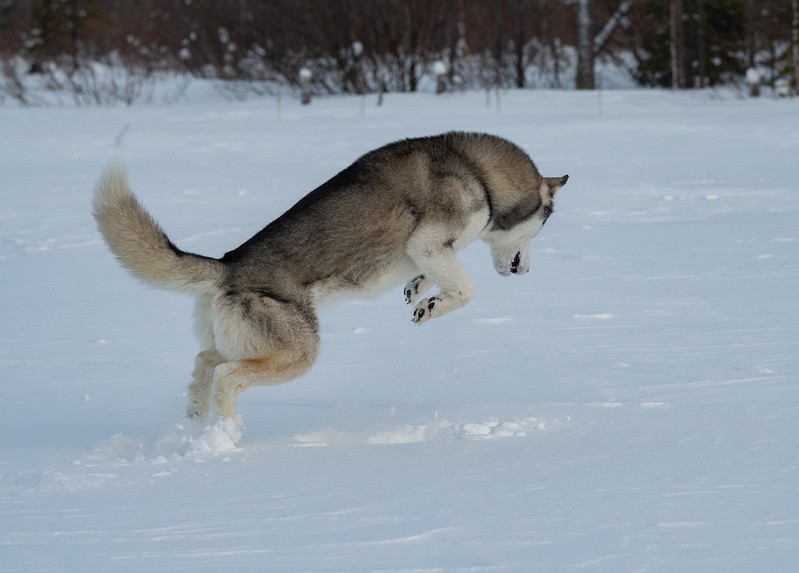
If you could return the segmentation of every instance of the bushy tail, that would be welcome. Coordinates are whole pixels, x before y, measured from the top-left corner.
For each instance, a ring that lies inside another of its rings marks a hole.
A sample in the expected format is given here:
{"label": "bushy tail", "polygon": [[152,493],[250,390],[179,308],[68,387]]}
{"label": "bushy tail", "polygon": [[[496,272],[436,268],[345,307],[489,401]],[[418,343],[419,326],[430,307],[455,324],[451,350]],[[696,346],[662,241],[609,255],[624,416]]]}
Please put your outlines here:
{"label": "bushy tail", "polygon": [[172,243],[164,232],[142,206],[129,188],[124,167],[110,164],[102,174],[96,186],[93,202],[93,212],[99,228],[111,250],[125,268],[138,278],[155,286],[197,294],[212,292],[222,281],[226,269],[219,260],[181,251]]}

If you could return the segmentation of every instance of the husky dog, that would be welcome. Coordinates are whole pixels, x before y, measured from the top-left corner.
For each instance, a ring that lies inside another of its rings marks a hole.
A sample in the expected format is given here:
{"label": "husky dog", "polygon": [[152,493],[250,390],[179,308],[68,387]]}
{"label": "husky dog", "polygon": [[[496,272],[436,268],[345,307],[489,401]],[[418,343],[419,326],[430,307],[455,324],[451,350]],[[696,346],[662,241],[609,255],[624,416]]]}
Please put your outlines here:
{"label": "husky dog", "polygon": [[[195,362],[187,409],[189,418],[205,418],[212,403],[219,419],[234,417],[238,394],[252,386],[282,383],[305,374],[317,358],[320,342],[316,310],[320,304],[342,295],[373,294],[406,281],[404,302],[414,305],[412,322],[420,324],[459,308],[473,299],[475,288],[456,252],[478,238],[490,245],[494,267],[501,276],[528,273],[530,244],[553,210],[554,196],[569,177],[543,178],[526,152],[503,138],[479,133],[450,132],[442,135],[398,141],[369,152],[309,194],[243,244],[218,259],[185,252],[174,245],[129,189],[124,168],[109,165],[97,183],[93,203],[95,219],[112,252],[135,277],[156,286],[196,295],[196,331],[203,346]],[[441,291],[424,297],[435,284]]]}

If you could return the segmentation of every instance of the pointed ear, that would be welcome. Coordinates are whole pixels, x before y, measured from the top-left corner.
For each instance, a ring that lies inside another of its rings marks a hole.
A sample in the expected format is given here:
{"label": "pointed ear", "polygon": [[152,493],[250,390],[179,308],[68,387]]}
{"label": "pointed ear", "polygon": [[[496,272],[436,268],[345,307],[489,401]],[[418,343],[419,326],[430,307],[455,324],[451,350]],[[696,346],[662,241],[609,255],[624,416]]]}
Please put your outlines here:
{"label": "pointed ear", "polygon": [[558,190],[564,186],[568,180],[569,176],[565,175],[561,177],[544,177],[544,184],[547,186],[550,197],[554,197]]}

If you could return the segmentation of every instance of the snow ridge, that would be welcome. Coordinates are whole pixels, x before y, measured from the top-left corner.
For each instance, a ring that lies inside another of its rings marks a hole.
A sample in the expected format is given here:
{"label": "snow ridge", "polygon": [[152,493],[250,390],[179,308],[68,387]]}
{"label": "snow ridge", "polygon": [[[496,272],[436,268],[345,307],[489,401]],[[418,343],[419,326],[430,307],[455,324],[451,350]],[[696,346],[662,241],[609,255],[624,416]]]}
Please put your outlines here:
{"label": "snow ridge", "polygon": [[323,446],[345,444],[358,444],[381,445],[404,444],[438,441],[476,440],[527,436],[531,431],[544,429],[548,426],[542,421],[534,417],[519,417],[506,420],[490,418],[480,422],[452,422],[440,420],[414,425],[401,425],[389,430],[370,432],[346,432],[331,428],[294,435],[295,446]]}
{"label": "snow ridge", "polygon": [[[149,446],[140,438],[122,433],[115,434],[95,445],[84,460],[76,463],[90,467],[152,463],[158,464],[184,460],[197,461],[243,451],[247,448],[237,447],[245,429],[241,417],[216,420],[213,424],[204,426],[185,421],[176,424]],[[404,424],[385,430],[344,431],[331,427],[294,435],[288,443],[290,447],[328,446],[361,444],[366,445],[390,445],[428,442],[471,441],[527,436],[532,432],[547,429],[551,425],[536,417],[515,417],[507,419],[489,417],[479,422],[452,422],[438,419],[418,424]]]}

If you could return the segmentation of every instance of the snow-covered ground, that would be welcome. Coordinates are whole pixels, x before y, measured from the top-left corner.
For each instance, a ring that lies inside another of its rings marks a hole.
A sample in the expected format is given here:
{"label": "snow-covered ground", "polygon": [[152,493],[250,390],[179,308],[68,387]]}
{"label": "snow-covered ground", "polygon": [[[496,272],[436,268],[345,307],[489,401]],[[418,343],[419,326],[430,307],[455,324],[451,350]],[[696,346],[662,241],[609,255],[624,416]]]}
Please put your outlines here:
{"label": "snow-covered ground", "polygon": [[[288,98],[231,103],[194,89],[185,103],[127,108],[0,108],[0,405],[0,571],[322,571],[527,571],[788,572],[799,557],[799,101],[651,91],[585,92],[502,92],[500,104],[483,94],[389,95],[381,108],[370,98],[344,97],[318,100],[307,108]],[[352,301],[323,310],[323,354],[309,375],[283,386],[248,390],[238,404],[247,429],[236,451],[204,453],[180,423],[194,352],[190,298],[145,288],[122,271],[100,240],[88,207],[93,184],[107,160],[127,161],[134,190],[182,248],[217,256],[239,243],[363,152],[391,140],[453,129],[482,130],[508,137],[527,149],[546,176],[571,175],[554,214],[533,245],[533,267],[527,276],[503,278],[494,273],[486,246],[477,244],[462,253],[479,291],[470,306],[417,328],[398,288],[374,301]]]}

